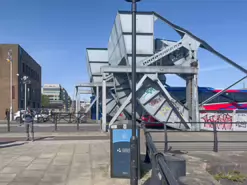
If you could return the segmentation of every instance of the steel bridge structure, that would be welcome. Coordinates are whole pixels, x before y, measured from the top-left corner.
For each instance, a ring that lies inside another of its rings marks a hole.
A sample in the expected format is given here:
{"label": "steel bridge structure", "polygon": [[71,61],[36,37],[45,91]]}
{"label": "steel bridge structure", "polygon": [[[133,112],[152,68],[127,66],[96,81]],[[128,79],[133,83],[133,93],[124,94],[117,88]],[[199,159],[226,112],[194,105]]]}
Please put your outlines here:
{"label": "steel bridge structure", "polygon": [[[183,130],[200,130],[200,124],[196,124],[201,121],[199,115],[200,106],[198,102],[198,81],[199,65],[198,50],[202,48],[217,56],[245,74],[247,74],[247,70],[222,54],[217,51],[206,42],[185,29],[171,22],[155,12],[137,12],[136,47],[136,65],[137,77],[136,88],[137,108],[136,117],[139,121],[144,111],[160,122],[166,122],[168,126]],[[118,11],[108,42],[108,48],[87,48],[87,66],[90,79],[89,83],[76,84],[75,89],[77,98],[79,96],[81,87],[90,87],[96,96],[95,100],[97,109],[97,122],[99,111],[99,103],[102,107],[102,129],[106,132],[106,126],[108,121],[110,127],[116,120],[127,119],[131,119],[131,78],[132,48],[131,42],[132,38],[131,21],[131,12],[127,11]],[[184,105],[170,95],[166,88],[166,74],[175,74],[181,78],[186,82],[186,102]],[[179,41],[174,41],[155,38],[155,21],[159,20],[171,27],[180,37]],[[232,85],[221,92],[221,93],[232,86]],[[107,121],[107,116],[111,118]],[[220,94],[220,93],[213,97],[214,98]],[[174,123],[180,122],[181,124]]]}

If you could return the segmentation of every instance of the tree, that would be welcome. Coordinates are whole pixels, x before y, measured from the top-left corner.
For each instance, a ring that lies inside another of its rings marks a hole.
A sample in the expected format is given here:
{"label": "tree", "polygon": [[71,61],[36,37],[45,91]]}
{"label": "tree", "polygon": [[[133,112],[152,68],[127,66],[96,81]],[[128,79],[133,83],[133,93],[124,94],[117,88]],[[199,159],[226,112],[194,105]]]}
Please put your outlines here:
{"label": "tree", "polygon": [[47,95],[43,95],[42,93],[42,97],[41,104],[42,102],[42,107],[46,108],[49,107],[50,102],[49,101],[49,97]]}

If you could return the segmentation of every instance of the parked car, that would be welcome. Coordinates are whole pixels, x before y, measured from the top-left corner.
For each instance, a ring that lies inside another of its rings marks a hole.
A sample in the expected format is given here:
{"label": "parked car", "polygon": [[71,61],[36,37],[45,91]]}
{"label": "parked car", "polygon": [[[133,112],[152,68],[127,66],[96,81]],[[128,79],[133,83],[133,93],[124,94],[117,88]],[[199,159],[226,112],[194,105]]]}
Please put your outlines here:
{"label": "parked car", "polygon": [[14,117],[14,121],[18,122],[19,124],[20,120],[20,113],[22,115],[22,119],[23,121],[23,116],[25,112],[25,110],[21,110],[17,111],[15,114],[14,112],[14,116],[12,117]]}
{"label": "parked car", "polygon": [[145,122],[146,127],[153,127],[151,128],[156,127],[154,128],[164,127],[164,124],[162,123],[160,123],[155,119],[151,116],[147,114],[145,116],[144,114],[141,118],[142,121]]}
{"label": "parked car", "polygon": [[[41,123],[45,122],[49,120],[49,115],[42,112],[43,111],[37,112],[39,111],[32,110],[32,111],[34,115],[34,121],[40,123]],[[14,115],[14,119],[18,124],[20,121],[20,114],[22,115],[21,118],[23,121],[23,115],[24,117],[25,110],[19,110],[21,111],[17,111]]]}
{"label": "parked car", "polygon": [[41,112],[36,111],[38,112],[34,111],[35,117],[34,116],[34,121],[41,123],[43,122],[47,122],[49,119],[49,115],[44,113],[45,112],[39,111]]}

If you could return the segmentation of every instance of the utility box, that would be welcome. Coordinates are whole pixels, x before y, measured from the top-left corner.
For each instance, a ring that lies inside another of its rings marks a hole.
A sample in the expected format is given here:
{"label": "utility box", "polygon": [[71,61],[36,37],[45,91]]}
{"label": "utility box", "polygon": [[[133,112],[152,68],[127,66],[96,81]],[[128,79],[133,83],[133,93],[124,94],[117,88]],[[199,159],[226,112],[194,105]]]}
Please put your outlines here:
{"label": "utility box", "polygon": [[[111,177],[114,178],[130,178],[131,176],[131,147],[130,140],[132,136],[132,125],[131,121],[127,120],[123,120],[121,121],[117,121],[116,124],[112,125],[110,131],[111,138],[110,141],[111,153],[110,151],[111,167]],[[137,139],[137,151],[138,155],[137,159],[138,171],[138,179],[140,179],[140,129],[138,126],[136,131]]]}

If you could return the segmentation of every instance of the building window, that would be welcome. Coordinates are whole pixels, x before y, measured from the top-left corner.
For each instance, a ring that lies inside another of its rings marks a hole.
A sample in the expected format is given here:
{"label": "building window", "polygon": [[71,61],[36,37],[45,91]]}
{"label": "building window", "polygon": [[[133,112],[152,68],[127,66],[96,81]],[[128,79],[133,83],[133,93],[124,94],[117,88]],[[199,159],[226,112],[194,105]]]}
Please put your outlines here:
{"label": "building window", "polygon": [[24,74],[26,71],[26,66],[23,62],[22,65],[22,70]]}
{"label": "building window", "polygon": [[36,93],[34,88],[32,92],[33,94],[32,98],[33,96],[33,100],[36,100]]}
{"label": "building window", "polygon": [[23,109],[24,107],[24,102],[25,101],[21,100],[20,108]]}
{"label": "building window", "polygon": [[29,75],[29,68],[26,64],[26,74]]}

